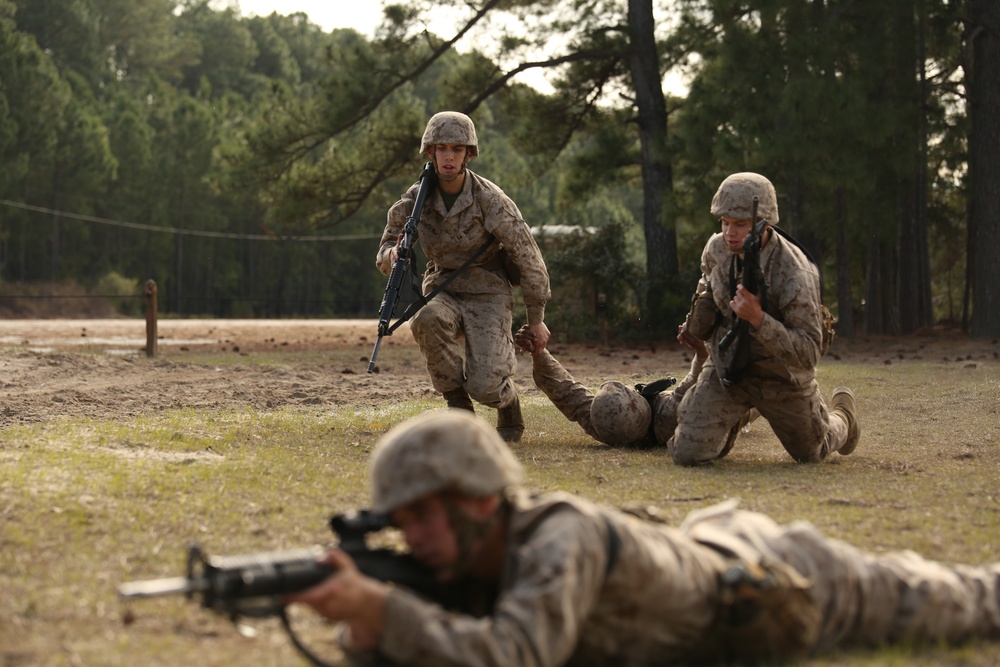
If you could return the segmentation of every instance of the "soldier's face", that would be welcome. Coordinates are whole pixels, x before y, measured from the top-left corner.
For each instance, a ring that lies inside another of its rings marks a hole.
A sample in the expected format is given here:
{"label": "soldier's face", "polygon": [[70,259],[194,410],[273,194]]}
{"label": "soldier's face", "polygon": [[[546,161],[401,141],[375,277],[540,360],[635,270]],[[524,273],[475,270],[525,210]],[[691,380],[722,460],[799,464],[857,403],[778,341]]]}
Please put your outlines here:
{"label": "soldier's face", "polygon": [[446,506],[440,495],[433,495],[416,500],[393,511],[391,516],[393,524],[402,532],[405,540],[415,558],[423,564],[437,571],[447,570],[453,567],[458,557],[458,545],[456,536],[450,525]]}
{"label": "soldier's face", "polygon": [[466,164],[468,152],[468,147],[464,145],[448,144],[434,144],[432,151],[432,158],[440,179],[450,180],[458,177]]}
{"label": "soldier's face", "polygon": [[[413,556],[424,565],[434,570],[439,581],[450,581],[465,572],[478,571],[486,534],[483,529],[497,510],[500,500],[497,494],[480,497],[454,493],[442,492],[418,499],[392,512],[391,517],[394,525],[401,530]],[[488,576],[497,575],[487,563],[487,570],[478,573]]]}
{"label": "soldier's face", "polygon": [[751,230],[751,221],[749,218],[745,219],[738,219],[725,216],[719,219],[723,236],[730,251],[734,253],[742,253],[744,240]]}

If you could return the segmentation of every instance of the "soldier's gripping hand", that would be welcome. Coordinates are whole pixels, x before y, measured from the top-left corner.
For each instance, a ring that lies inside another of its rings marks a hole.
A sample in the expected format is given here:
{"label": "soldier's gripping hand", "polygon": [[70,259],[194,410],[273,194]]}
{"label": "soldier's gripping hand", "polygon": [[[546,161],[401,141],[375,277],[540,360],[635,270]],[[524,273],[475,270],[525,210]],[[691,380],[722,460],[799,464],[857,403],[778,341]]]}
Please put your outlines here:
{"label": "soldier's gripping hand", "polygon": [[310,606],[318,614],[332,621],[343,621],[347,624],[352,645],[359,650],[375,648],[384,626],[385,602],[389,590],[386,585],[361,573],[349,555],[338,549],[331,549],[319,562],[330,567],[335,572],[324,581],[304,591],[282,597],[285,604],[301,603]]}
{"label": "soldier's gripping hand", "polygon": [[519,353],[527,352],[533,355],[535,354],[535,336],[528,324],[523,324],[517,331],[514,336],[514,342],[517,347]]}
{"label": "soldier's gripping hand", "polygon": [[677,338],[678,342],[684,345],[696,353],[697,357],[703,360],[707,358],[708,354],[707,348],[704,342],[693,335],[687,328],[686,323],[678,326],[678,334]]}

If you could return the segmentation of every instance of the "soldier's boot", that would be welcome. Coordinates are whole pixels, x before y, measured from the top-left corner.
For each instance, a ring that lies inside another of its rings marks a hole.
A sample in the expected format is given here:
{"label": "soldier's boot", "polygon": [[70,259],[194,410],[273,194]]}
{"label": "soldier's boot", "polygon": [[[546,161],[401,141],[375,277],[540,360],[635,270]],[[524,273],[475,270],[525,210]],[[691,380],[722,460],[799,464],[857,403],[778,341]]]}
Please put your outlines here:
{"label": "soldier's boot", "polygon": [[839,414],[843,417],[848,426],[848,438],[837,452],[842,455],[850,455],[856,449],[860,436],[860,427],[857,416],[856,402],[852,391],[845,387],[839,387],[834,389],[831,405],[831,412]]}
{"label": "soldier's boot", "polygon": [[442,393],[447,403],[448,408],[467,410],[467,411],[474,412],[472,400],[464,388],[460,388]]}
{"label": "soldier's boot", "polygon": [[498,409],[497,432],[504,441],[509,442],[516,442],[521,439],[524,429],[524,423],[520,407],[519,398],[515,395],[514,401],[507,407]]}

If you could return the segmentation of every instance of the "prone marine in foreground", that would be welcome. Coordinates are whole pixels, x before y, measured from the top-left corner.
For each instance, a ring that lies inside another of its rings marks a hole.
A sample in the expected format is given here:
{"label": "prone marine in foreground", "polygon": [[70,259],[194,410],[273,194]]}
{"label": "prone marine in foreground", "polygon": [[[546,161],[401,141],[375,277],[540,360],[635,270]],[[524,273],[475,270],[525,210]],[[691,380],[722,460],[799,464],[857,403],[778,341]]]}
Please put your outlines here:
{"label": "prone marine in foreground", "polygon": [[466,598],[448,610],[400,587],[393,587],[361,574],[343,551],[331,550],[324,559],[337,572],[314,588],[286,598],[286,602],[308,604],[325,618],[346,623],[345,641],[356,656],[370,654],[409,665],[635,665],[738,661],[742,663],[791,659],[844,643],[873,645],[903,640],[956,641],[974,637],[1000,637],[1000,565],[946,567],[909,552],[875,555],[825,537],[805,521],[781,526],[762,514],[738,510],[732,501],[694,512],[677,528],[651,522],[562,493],[530,496],[521,485],[522,468],[489,423],[462,411],[430,412],[394,427],[377,445],[372,458],[373,509],[388,513],[418,561],[431,568],[441,584],[460,582]]}

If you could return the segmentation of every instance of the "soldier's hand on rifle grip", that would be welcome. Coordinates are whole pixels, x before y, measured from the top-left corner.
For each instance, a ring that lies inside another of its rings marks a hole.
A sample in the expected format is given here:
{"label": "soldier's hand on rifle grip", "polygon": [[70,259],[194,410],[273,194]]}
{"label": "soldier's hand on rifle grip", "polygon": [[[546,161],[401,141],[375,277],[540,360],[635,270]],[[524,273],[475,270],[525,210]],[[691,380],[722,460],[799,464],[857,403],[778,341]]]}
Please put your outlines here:
{"label": "soldier's hand on rifle grip", "polygon": [[399,257],[398,250],[399,244],[403,243],[403,235],[404,234],[400,233],[397,238],[397,244],[390,249],[390,265],[395,264]]}
{"label": "soldier's hand on rifle grip", "polygon": [[[353,644],[358,649],[375,648],[384,624],[385,599],[388,593],[388,586],[361,573],[349,555],[340,549],[333,549],[317,562],[334,569],[335,573],[319,584],[299,593],[285,596],[281,599],[285,604],[300,603],[310,606],[320,615],[332,621],[346,621],[351,631]],[[356,642],[375,642],[372,646],[360,645]]]}
{"label": "soldier's hand on rifle grip", "polygon": [[758,296],[747,290],[741,284],[737,286],[737,291],[730,303],[730,308],[736,316],[750,324],[755,329],[759,329],[763,321],[763,313],[760,300]]}

